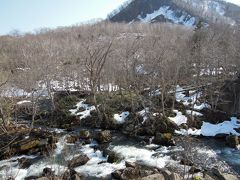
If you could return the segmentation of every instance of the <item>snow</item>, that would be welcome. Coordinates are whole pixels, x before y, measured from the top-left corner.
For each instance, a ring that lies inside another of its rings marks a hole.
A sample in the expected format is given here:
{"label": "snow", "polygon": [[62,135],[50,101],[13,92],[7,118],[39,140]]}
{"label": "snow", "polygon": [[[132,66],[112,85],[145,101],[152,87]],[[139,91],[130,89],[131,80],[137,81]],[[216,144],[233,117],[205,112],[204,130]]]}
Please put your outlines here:
{"label": "snow", "polygon": [[129,112],[127,111],[125,112],[120,113],[122,114],[114,114],[114,118],[117,122],[119,124],[123,124],[124,123],[126,118],[129,116]]}
{"label": "snow", "polygon": [[20,97],[24,96],[25,97],[30,95],[31,94],[22,89],[15,87],[6,87],[6,88],[2,90],[1,95],[3,97]]}
{"label": "snow", "polygon": [[[83,119],[89,116],[91,116],[90,112],[91,114],[91,110],[92,111],[96,110],[95,106],[91,106],[87,104],[85,104],[83,103],[87,100],[83,100],[81,101],[76,104],[76,108],[75,109],[71,109],[68,111],[70,111],[72,115],[80,116],[80,119]],[[81,109],[79,108],[83,108],[85,110],[81,112],[77,112]]]}
{"label": "snow", "polygon": [[202,93],[203,92],[194,92],[193,90],[193,94],[190,96],[189,97],[184,94],[184,89],[178,85],[176,87],[176,91],[175,98],[176,96],[176,101],[181,102],[186,106],[194,104],[193,109],[197,110],[201,110],[205,108],[210,108],[210,105],[206,103],[203,103],[199,105],[196,104],[197,100],[201,97]]}
{"label": "snow", "polygon": [[240,6],[240,0],[224,0],[227,2]]}
{"label": "snow", "polygon": [[31,103],[32,102],[28,100],[25,100],[17,102],[18,106],[19,105],[27,103]]}
{"label": "snow", "polygon": [[240,136],[240,132],[239,134],[234,128],[240,128],[240,120],[232,116],[230,121],[225,121],[221,123],[217,124],[212,124],[207,122],[203,122],[203,124],[201,128],[201,134],[204,136],[216,136],[218,134],[231,134],[235,135]]}
{"label": "snow", "polygon": [[210,105],[206,103],[203,103],[199,105],[195,104],[194,105],[194,109],[197,110],[201,110],[205,108],[211,108],[211,106]]}
{"label": "snow", "polygon": [[196,111],[188,110],[186,110],[186,112],[188,115],[199,116],[203,116],[203,114]]}
{"label": "snow", "polygon": [[201,130],[197,129],[194,129],[194,130],[190,128],[187,130],[183,129],[177,130],[175,130],[175,133],[181,135],[188,135],[199,136],[201,134]]}
{"label": "snow", "polygon": [[219,134],[230,134],[240,136],[240,133],[239,133],[234,129],[239,128],[240,128],[240,120],[239,120],[235,117],[231,117],[231,120],[229,121],[225,121],[221,123],[217,124],[212,124],[207,122],[203,122],[201,129],[194,129],[196,130],[190,129],[186,130],[182,129],[178,131],[177,129],[175,132],[176,134],[187,135],[201,135],[211,137],[215,136]]}
{"label": "snow", "polygon": [[143,118],[143,120],[142,125],[148,118],[149,110],[148,106],[147,108],[145,108],[141,111],[138,112],[138,114],[140,114]]}
{"label": "snow", "polygon": [[180,112],[177,110],[173,110],[173,112],[177,114],[176,117],[167,117],[174,122],[179,126],[182,124],[187,123],[187,117],[182,114],[182,112]]}
{"label": "snow", "polygon": [[196,102],[196,101],[202,94],[201,92],[197,92],[190,96],[189,97],[184,94],[184,89],[178,85],[177,84],[176,91],[176,95],[175,93],[176,101],[181,102],[186,106],[190,105]]}
{"label": "snow", "polygon": [[173,10],[170,9],[170,6],[162,6],[157,10],[150,14],[147,14],[146,17],[142,18],[139,14],[138,18],[142,21],[145,22],[151,22],[152,20],[158,16],[162,15],[167,19],[168,19],[174,22],[174,23],[178,23],[183,24],[187,26],[193,26],[195,22],[195,18],[193,17],[190,18],[186,13],[180,17],[176,17],[176,16]]}

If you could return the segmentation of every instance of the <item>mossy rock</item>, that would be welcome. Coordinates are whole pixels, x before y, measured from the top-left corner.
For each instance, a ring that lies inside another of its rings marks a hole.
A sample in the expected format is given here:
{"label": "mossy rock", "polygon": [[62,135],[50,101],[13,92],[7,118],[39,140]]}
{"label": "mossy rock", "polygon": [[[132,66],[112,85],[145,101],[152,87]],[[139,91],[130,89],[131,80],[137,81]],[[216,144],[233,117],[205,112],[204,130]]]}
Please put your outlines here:
{"label": "mossy rock", "polygon": [[79,132],[80,136],[80,138],[84,139],[88,139],[91,138],[91,134],[90,131],[86,130],[80,130],[80,134]]}
{"label": "mossy rock", "polygon": [[179,129],[179,128],[175,123],[171,121],[166,117],[162,117],[164,116],[160,117],[159,116],[156,120],[155,118],[155,122],[156,132],[165,133],[174,133],[174,131]]}
{"label": "mossy rock", "polygon": [[23,151],[25,151],[31,149],[40,145],[40,141],[38,140],[30,140],[32,141],[24,142],[25,143],[18,145],[20,146],[20,150]]}
{"label": "mossy rock", "polygon": [[171,133],[162,133],[164,134],[160,133],[156,133],[156,134],[153,140],[154,143],[166,146],[174,146],[175,144],[174,140],[171,138],[173,137]]}
{"label": "mossy rock", "polygon": [[68,110],[76,108],[76,105],[79,100],[79,98],[78,97],[73,95],[69,95],[57,100],[55,103],[56,103],[56,108],[59,112],[60,111],[67,113],[67,114],[71,112]]}

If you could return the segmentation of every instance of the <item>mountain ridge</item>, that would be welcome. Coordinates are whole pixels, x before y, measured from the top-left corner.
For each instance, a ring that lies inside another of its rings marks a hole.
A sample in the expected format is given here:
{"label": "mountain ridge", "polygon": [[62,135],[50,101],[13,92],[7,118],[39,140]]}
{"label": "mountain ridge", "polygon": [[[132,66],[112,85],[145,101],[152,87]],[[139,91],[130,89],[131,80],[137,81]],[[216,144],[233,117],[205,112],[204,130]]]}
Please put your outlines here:
{"label": "mountain ridge", "polygon": [[109,14],[108,19],[113,22],[124,22],[128,23],[135,22],[148,22],[152,23],[157,22],[168,22],[190,26],[196,25],[199,20],[200,19],[206,22],[209,22],[222,20],[227,22],[230,24],[240,24],[240,6],[221,0],[203,0],[200,2],[197,0],[131,0],[122,5],[121,7]]}

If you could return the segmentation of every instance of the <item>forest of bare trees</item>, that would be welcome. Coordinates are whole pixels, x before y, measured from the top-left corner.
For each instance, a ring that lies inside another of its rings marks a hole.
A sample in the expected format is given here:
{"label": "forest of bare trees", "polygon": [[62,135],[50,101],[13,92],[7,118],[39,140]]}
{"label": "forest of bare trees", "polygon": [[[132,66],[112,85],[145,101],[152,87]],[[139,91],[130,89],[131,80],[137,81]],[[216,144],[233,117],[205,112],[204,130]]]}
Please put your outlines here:
{"label": "forest of bare trees", "polygon": [[[113,89],[121,91],[133,91],[140,95],[144,89],[149,88],[151,92],[160,88],[162,105],[164,114],[164,104],[169,95],[169,91],[175,90],[176,85],[192,86],[197,87],[209,86],[208,90],[210,95],[209,100],[219,92],[225,80],[236,78],[239,72],[240,59],[240,31],[239,27],[222,24],[215,24],[206,26],[200,22],[196,28],[188,28],[180,25],[164,24],[130,24],[132,25],[104,22],[101,23],[64,28],[53,30],[40,31],[34,34],[16,34],[13,36],[0,36],[0,65],[1,118],[5,124],[12,119],[11,111],[14,107],[14,101],[20,92],[28,93],[32,103],[32,112],[36,111],[36,103],[43,95],[52,100],[52,104],[53,112],[55,107],[52,92],[59,90],[69,90],[73,89],[90,91],[93,95],[94,104],[97,108],[96,94],[109,91]],[[217,103],[215,97],[212,104]],[[33,122],[35,117],[33,112]]]}

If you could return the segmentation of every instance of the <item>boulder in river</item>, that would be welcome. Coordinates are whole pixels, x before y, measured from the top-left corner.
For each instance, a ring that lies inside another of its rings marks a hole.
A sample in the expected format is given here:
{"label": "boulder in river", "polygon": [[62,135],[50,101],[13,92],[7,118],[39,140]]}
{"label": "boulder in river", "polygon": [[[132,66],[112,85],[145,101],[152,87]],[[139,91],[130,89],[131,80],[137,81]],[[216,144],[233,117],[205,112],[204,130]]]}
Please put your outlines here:
{"label": "boulder in river", "polygon": [[62,176],[62,180],[81,180],[81,175],[78,173],[73,169],[70,169],[66,170]]}
{"label": "boulder in river", "polygon": [[118,154],[112,151],[108,153],[108,155],[107,162],[112,163],[114,163],[120,160],[120,158]]}
{"label": "boulder in river", "polygon": [[80,139],[79,138],[77,135],[70,135],[66,137],[66,142],[69,143],[73,144]]}
{"label": "boulder in river", "polygon": [[187,159],[181,159],[180,162],[180,164],[189,166],[193,166],[193,162]]}
{"label": "boulder in river", "polygon": [[175,141],[173,140],[172,135],[171,133],[162,133],[164,134],[160,133],[156,133],[156,134],[153,140],[153,143],[165,146],[173,146],[175,145]]}
{"label": "boulder in river", "polygon": [[87,139],[91,138],[91,133],[87,130],[80,130],[80,138],[83,139]]}
{"label": "boulder in river", "polygon": [[55,172],[50,168],[47,167],[43,169],[42,176],[47,176],[45,177],[54,176]]}
{"label": "boulder in river", "polygon": [[228,146],[232,148],[238,148],[236,147],[240,144],[239,141],[238,136],[230,135],[226,137],[226,141]]}
{"label": "boulder in river", "polygon": [[101,131],[97,133],[96,140],[100,143],[107,143],[111,141],[112,139],[111,131],[107,130],[103,130],[105,131]]}
{"label": "boulder in river", "polygon": [[72,169],[79,166],[86,164],[89,160],[88,156],[84,154],[82,154],[78,155],[77,157],[75,157],[68,162],[68,165],[69,169]]}
{"label": "boulder in river", "polygon": [[213,174],[217,179],[222,180],[239,180],[239,177],[235,176],[236,175],[221,172],[220,170],[216,168],[212,168],[211,170],[211,174]]}
{"label": "boulder in river", "polygon": [[139,179],[140,177],[140,172],[139,168],[136,168],[128,167],[124,169],[121,175],[121,179],[124,180],[135,179]]}
{"label": "boulder in river", "polygon": [[158,173],[154,174],[141,178],[143,180],[165,180],[164,176],[162,175],[163,174]]}

